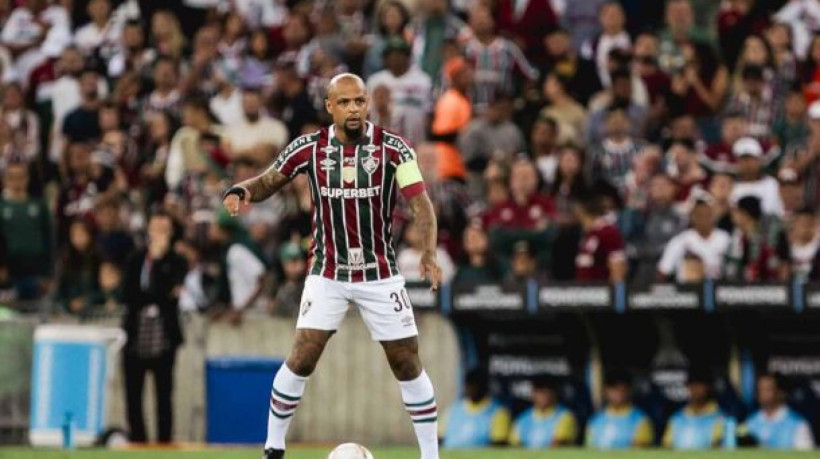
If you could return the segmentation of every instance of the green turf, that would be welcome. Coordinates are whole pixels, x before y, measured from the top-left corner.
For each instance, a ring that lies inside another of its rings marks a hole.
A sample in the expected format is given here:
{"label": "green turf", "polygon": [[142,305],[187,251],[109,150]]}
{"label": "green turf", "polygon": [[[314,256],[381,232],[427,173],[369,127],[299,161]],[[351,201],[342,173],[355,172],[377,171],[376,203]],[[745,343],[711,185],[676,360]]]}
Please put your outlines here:
{"label": "green turf", "polygon": [[[635,459],[764,459],[814,458],[820,458],[820,451],[804,453],[776,452],[753,450],[702,452],[672,452],[659,450],[614,452],[599,452],[584,450],[525,451],[512,449],[501,449],[497,450],[463,451],[442,451],[441,459],[522,459],[539,458],[572,459],[606,459],[610,458]],[[81,450],[67,452],[56,450],[0,448],[0,459],[168,459],[175,458],[198,459],[258,459],[261,455],[259,449],[237,449],[193,451],[127,451]],[[377,449],[373,450],[376,459],[418,459],[418,453],[413,449],[405,448]],[[287,459],[325,459],[328,449],[296,449],[288,452]]]}

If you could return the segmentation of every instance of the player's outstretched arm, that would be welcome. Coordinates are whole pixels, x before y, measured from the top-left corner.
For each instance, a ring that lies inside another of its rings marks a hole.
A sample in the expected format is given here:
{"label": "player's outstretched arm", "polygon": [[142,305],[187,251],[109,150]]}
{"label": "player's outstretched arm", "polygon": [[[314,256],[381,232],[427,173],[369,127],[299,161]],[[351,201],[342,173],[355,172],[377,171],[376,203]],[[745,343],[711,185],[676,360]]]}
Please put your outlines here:
{"label": "player's outstretched arm", "polygon": [[434,208],[426,192],[421,192],[410,198],[409,201],[410,208],[414,218],[414,223],[420,235],[423,242],[423,251],[420,266],[420,270],[422,277],[431,283],[431,290],[437,290],[441,282],[441,270],[436,260],[437,238],[437,222]]}
{"label": "player's outstretched arm", "polygon": [[291,180],[272,166],[268,170],[257,176],[239,183],[229,188],[226,192],[223,199],[223,204],[230,215],[234,216],[238,215],[241,205],[245,205],[266,200]]}

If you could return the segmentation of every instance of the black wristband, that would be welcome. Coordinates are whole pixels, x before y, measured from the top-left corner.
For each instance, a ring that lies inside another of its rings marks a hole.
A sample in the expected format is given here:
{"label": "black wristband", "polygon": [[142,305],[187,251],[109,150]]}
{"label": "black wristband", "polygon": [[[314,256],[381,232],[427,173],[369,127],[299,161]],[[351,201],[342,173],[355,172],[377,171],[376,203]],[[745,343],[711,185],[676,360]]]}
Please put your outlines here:
{"label": "black wristband", "polygon": [[231,195],[235,195],[241,200],[239,201],[244,201],[248,192],[246,188],[241,186],[235,185],[229,188],[224,192],[223,196],[223,200]]}

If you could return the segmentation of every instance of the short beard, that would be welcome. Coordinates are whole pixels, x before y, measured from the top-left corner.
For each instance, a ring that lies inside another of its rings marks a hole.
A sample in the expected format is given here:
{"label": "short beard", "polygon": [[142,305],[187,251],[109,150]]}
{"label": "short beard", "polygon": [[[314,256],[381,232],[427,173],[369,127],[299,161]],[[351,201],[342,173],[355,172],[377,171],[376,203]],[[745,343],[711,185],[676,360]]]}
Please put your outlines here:
{"label": "short beard", "polygon": [[361,124],[359,128],[350,128],[345,124],[343,127],[345,133],[348,139],[353,140],[359,139],[363,133],[363,128]]}
{"label": "short beard", "polygon": [[248,121],[253,123],[257,122],[260,118],[260,114],[261,113],[258,112],[254,113],[245,113],[245,115]]}

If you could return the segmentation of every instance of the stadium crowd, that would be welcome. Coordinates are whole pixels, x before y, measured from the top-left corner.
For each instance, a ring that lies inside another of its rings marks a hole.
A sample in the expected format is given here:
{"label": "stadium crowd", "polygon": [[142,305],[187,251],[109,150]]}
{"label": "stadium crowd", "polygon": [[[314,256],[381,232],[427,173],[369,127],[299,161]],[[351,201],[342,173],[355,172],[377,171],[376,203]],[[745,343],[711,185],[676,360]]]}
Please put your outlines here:
{"label": "stadium crowd", "polygon": [[[439,217],[439,259],[447,282],[514,282],[533,277],[564,281],[699,282],[707,278],[751,282],[820,279],[820,235],[816,210],[820,185],[820,0],[781,0],[583,0],[0,0],[0,171],[0,295],[6,302],[54,301],[63,313],[80,317],[123,312],[123,304],[139,304],[142,309],[126,314],[142,356],[164,355],[181,341],[177,325],[156,325],[156,302],[169,318],[180,309],[219,311],[235,324],[251,309],[284,316],[297,314],[311,238],[310,197],[306,176],[298,177],[279,194],[232,219],[219,210],[224,187],[262,172],[289,141],[328,122],[322,92],[331,77],[346,70],[364,76],[371,99],[371,121],[399,132],[415,145],[418,161]],[[419,279],[420,239],[404,210],[395,215],[399,268],[409,281]],[[514,429],[513,442],[524,442],[526,423]],[[152,270],[168,277],[153,287]]]}

